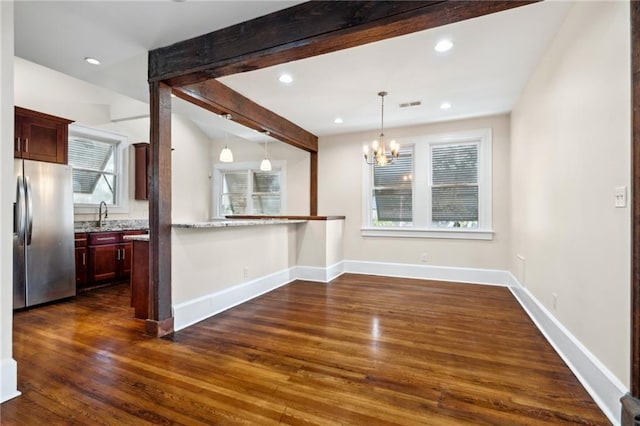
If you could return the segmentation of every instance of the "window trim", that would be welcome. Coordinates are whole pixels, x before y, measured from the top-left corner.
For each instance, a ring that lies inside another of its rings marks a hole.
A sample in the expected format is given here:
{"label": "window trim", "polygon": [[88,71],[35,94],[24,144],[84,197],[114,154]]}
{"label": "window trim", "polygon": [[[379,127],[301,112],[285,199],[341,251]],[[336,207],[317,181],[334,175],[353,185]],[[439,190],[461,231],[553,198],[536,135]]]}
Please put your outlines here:
{"label": "window trim", "polygon": [[[129,196],[128,173],[124,172],[128,169],[128,153],[130,144],[126,135],[106,130],[88,127],[80,125],[74,123],[69,126],[68,133],[68,137],[81,137],[106,142],[113,143],[117,146],[115,151],[116,203],[108,206],[109,213],[129,213]],[[74,203],[74,214],[95,214],[98,207],[98,203],[94,204],[84,203]]]}
{"label": "window trim", "polygon": [[[492,128],[486,128],[472,130],[458,131],[436,134],[429,134],[399,139],[398,142],[403,146],[413,146],[413,227],[373,227],[371,214],[372,204],[371,194],[373,182],[373,167],[363,162],[362,169],[362,219],[361,236],[367,237],[435,238],[485,240],[492,240],[494,235],[492,220]],[[475,141],[479,143],[478,160],[478,186],[479,190],[478,199],[478,228],[439,228],[431,226],[431,149],[433,145],[446,144],[469,143]],[[428,164],[430,167],[422,168],[416,167],[416,164]]]}
{"label": "window trim", "polygon": [[[222,172],[247,170],[260,171],[260,161],[255,162],[214,163],[213,168],[211,211],[211,219],[225,219],[225,216],[220,216],[219,209],[219,200],[222,193]],[[286,161],[271,160],[272,166],[272,171],[280,171],[280,214],[283,215],[287,205],[287,180]]]}

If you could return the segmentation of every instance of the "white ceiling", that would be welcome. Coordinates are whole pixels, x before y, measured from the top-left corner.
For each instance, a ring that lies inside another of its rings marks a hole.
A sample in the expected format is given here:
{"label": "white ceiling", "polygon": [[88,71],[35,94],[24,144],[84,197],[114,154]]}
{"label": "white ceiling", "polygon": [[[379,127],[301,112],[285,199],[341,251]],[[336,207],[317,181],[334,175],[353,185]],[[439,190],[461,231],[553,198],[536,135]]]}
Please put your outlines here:
{"label": "white ceiling", "polygon": [[[385,127],[392,127],[507,112],[511,110],[540,56],[556,32],[570,7],[570,2],[553,1],[540,3],[363,46],[251,72],[224,77],[221,81],[237,91],[319,136],[356,131],[378,129],[380,122],[380,100],[377,93],[383,89],[390,93],[385,100]],[[33,1],[17,0],[15,7],[15,55],[47,67],[146,102],[148,98],[147,73],[147,51],[177,42],[300,3],[296,1]],[[220,135],[220,120],[181,102],[175,102],[178,110],[188,115],[212,137]],[[454,41],[454,49],[439,55],[432,48],[444,36]],[[278,75],[286,71],[295,78],[289,86],[278,82]],[[400,109],[398,103],[421,100],[422,106]],[[93,67],[83,60],[87,55],[101,59],[102,65]],[[438,107],[444,101],[451,102],[452,108],[445,112]],[[338,115],[345,121],[340,126],[332,122]],[[237,131],[247,138],[251,139],[250,133]]]}

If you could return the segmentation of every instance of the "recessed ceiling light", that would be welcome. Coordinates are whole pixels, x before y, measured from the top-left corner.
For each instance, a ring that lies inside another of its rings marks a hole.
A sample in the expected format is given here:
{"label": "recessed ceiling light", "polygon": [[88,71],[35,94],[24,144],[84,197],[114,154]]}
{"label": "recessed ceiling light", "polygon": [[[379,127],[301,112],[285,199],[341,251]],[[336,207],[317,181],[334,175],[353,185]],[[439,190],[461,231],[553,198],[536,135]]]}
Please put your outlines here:
{"label": "recessed ceiling light", "polygon": [[99,60],[91,57],[85,57],[84,60],[88,63],[94,65],[100,65],[101,63]]}
{"label": "recessed ceiling light", "polygon": [[288,74],[284,73],[286,74],[281,74],[279,77],[279,81],[283,83],[288,84],[293,82],[293,77],[289,74]]}
{"label": "recessed ceiling light", "polygon": [[451,40],[447,39],[443,39],[439,41],[438,42],[434,48],[437,52],[446,52],[450,50],[453,46],[453,44]]}
{"label": "recessed ceiling light", "polygon": [[344,122],[342,118],[338,117],[334,119],[334,123],[337,124],[342,124]]}
{"label": "recessed ceiling light", "polygon": [[448,102],[444,102],[440,105],[440,109],[445,110],[447,110],[451,108],[452,104]]}

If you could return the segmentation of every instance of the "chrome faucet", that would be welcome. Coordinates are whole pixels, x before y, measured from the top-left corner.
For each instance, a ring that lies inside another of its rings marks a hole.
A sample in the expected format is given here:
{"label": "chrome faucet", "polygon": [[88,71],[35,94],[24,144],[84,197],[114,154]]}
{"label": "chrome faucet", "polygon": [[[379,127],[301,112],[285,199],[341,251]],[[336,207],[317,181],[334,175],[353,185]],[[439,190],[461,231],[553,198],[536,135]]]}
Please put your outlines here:
{"label": "chrome faucet", "polygon": [[103,223],[102,219],[102,208],[104,204],[104,219],[107,219],[108,215],[108,211],[106,202],[105,201],[101,201],[99,207],[99,217],[98,226],[101,227]]}

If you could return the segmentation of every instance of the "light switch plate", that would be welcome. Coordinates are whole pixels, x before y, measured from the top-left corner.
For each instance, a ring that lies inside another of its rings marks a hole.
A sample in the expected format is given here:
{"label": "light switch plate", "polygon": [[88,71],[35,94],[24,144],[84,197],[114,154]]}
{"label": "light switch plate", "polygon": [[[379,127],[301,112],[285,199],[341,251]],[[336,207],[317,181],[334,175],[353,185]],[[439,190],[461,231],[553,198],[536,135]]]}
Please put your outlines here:
{"label": "light switch plate", "polygon": [[626,186],[615,187],[615,207],[619,208],[623,208],[627,206],[627,193]]}

